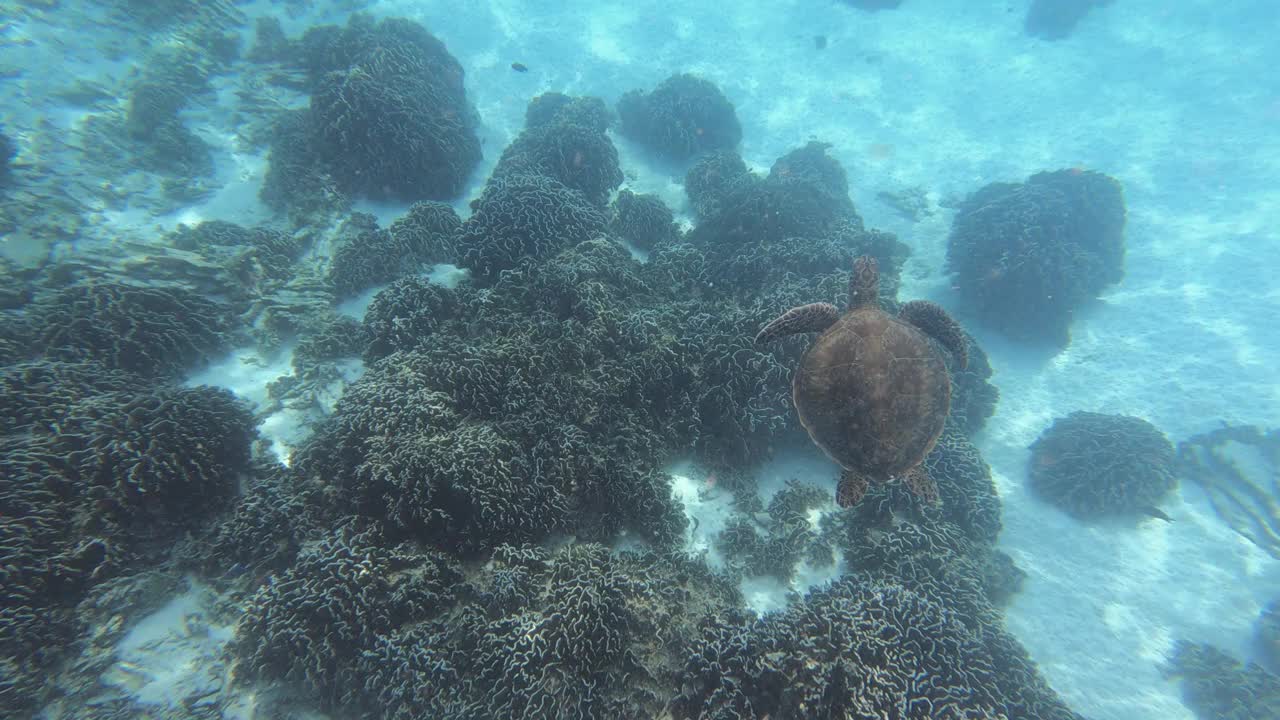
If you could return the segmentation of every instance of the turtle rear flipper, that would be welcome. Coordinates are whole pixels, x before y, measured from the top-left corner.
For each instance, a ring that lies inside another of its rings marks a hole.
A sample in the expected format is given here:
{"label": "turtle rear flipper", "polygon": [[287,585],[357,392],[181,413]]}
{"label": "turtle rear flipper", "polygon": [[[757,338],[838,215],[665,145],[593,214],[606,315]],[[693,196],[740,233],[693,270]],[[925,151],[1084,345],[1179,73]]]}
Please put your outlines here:
{"label": "turtle rear flipper", "polygon": [[866,476],[848,469],[843,469],[838,483],[836,499],[838,505],[842,508],[849,508],[857,504],[864,496],[869,486],[869,482]]}
{"label": "turtle rear flipper", "polygon": [[927,473],[922,462],[909,470],[901,479],[909,490],[927,504],[937,504],[939,500],[939,493],[936,483]]}
{"label": "turtle rear flipper", "polygon": [[841,313],[835,306],[828,303],[813,303],[793,308],[766,325],[755,338],[755,343],[760,344],[787,335],[812,332],[823,332],[836,323]]}
{"label": "turtle rear flipper", "polygon": [[960,369],[967,367],[967,341],[960,325],[940,306],[928,301],[917,300],[904,303],[899,310],[899,318],[913,325],[946,347],[954,356]]}

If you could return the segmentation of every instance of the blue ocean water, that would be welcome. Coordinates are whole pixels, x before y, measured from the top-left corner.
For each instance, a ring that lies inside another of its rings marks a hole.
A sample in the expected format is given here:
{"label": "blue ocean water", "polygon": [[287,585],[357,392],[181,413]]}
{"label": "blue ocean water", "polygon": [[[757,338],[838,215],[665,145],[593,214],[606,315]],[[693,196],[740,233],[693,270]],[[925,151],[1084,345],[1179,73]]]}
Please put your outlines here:
{"label": "blue ocean water", "polygon": [[[1276,9],[1268,2],[817,0],[728,4],[536,2],[36,0],[4,4],[0,22],[0,450],[0,716],[56,718],[489,717],[1280,718],[1280,466],[1276,246],[1280,95],[1274,86]],[[792,398],[824,348],[837,357],[826,410]],[[760,329],[793,306],[822,302],[776,343],[753,342]],[[861,303],[849,269],[863,255],[879,263],[878,301]],[[853,508],[835,502],[852,475],[870,486]],[[894,341],[857,324],[890,318]]]}

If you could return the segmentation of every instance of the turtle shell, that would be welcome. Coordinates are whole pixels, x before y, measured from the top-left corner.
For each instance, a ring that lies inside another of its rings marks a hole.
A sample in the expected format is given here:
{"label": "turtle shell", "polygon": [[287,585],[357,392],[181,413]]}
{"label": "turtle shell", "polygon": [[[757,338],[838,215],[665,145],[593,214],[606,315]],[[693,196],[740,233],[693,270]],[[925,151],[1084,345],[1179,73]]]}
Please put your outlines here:
{"label": "turtle shell", "polygon": [[921,330],[877,308],[867,307],[850,310],[809,347],[793,379],[793,399],[801,422],[817,445],[844,468],[863,474],[870,480],[883,482],[912,468],[925,458],[943,429],[950,402],[950,379],[940,352]]}

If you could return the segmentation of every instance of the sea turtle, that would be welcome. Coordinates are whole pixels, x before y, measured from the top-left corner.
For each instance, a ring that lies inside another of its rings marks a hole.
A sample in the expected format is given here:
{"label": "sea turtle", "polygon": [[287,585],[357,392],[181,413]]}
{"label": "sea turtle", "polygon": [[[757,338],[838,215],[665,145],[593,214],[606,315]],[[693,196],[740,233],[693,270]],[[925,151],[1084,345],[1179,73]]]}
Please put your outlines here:
{"label": "sea turtle", "polygon": [[937,500],[937,487],[921,464],[942,431],[950,407],[950,380],[942,355],[926,335],[933,338],[952,353],[961,369],[967,364],[967,347],[962,328],[937,304],[917,300],[902,305],[896,317],[878,307],[879,266],[874,258],[864,255],[855,261],[849,283],[849,309],[842,314],[833,304],[816,303],[793,308],[764,327],[754,340],[761,344],[788,334],[822,332],[805,353],[793,379],[793,399],[800,421],[816,444],[842,468],[836,499],[841,507],[851,507],[862,498],[870,482],[885,482],[894,477],[901,478],[915,494],[931,504]]}

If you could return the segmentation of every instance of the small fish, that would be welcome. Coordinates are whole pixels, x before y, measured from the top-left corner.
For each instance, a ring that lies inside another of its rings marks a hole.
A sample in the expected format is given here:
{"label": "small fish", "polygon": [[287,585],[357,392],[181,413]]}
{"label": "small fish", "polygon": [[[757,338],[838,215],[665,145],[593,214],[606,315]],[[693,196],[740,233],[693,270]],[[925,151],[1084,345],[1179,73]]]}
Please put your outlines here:
{"label": "small fish", "polygon": [[1158,508],[1153,506],[1148,506],[1140,508],[1140,512],[1154,518],[1160,519],[1166,522],[1173,522],[1173,518]]}
{"label": "small fish", "polygon": [[522,73],[528,72],[528,67],[520,62],[512,62],[511,67],[514,71]]}
{"label": "small fish", "polygon": [[816,49],[821,50],[826,49],[828,42],[828,38],[824,35],[817,35],[813,37],[814,43]]}

